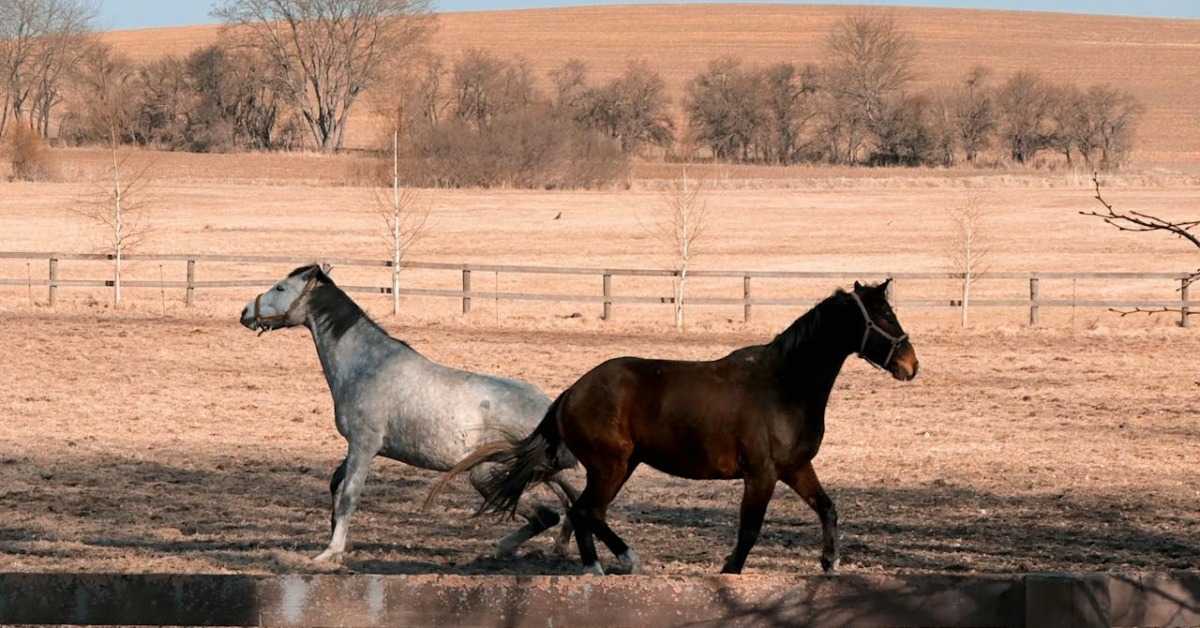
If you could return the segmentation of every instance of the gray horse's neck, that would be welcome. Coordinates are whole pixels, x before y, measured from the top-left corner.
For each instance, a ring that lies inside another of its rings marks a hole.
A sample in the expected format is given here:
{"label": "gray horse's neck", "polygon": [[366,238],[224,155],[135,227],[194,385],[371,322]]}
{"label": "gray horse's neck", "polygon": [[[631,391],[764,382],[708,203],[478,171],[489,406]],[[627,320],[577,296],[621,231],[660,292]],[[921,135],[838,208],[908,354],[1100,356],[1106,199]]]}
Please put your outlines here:
{"label": "gray horse's neck", "polygon": [[404,343],[393,338],[365,315],[345,329],[332,330],[329,325],[322,325],[311,318],[306,325],[312,334],[318,355],[329,386],[335,399],[339,399],[341,391],[356,381],[362,373],[376,371],[372,367],[378,365],[386,356],[407,355],[419,357],[416,351]]}

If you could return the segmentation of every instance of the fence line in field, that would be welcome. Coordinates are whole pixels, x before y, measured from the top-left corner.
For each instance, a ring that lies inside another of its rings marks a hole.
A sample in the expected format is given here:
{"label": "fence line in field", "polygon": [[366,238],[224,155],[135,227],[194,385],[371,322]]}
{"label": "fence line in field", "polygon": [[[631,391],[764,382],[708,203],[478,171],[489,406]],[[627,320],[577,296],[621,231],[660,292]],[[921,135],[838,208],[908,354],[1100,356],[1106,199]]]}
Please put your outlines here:
{"label": "fence line in field", "polygon": [[[454,271],[461,274],[462,290],[400,288],[401,296],[441,297],[461,300],[463,313],[470,313],[472,299],[602,303],[602,318],[611,319],[613,304],[675,304],[674,296],[614,295],[612,277],[676,277],[681,273],[671,270],[534,266],[498,264],[469,264],[426,262],[403,262],[402,269]],[[1028,299],[971,299],[968,307],[1028,307],[1030,326],[1037,326],[1041,307],[1154,308],[1180,311],[1180,325],[1187,328],[1190,312],[1188,273],[1136,272],[989,272],[974,279],[1028,281]],[[185,280],[120,280],[123,288],[184,288],[186,306],[194,306],[197,290],[243,287],[270,287],[278,278],[197,281],[197,263],[258,265],[328,263],[336,266],[392,268],[391,260],[278,256],[165,254],[123,254],[122,260],[150,262],[186,262]],[[742,278],[741,297],[688,297],[685,305],[741,305],[745,322],[751,321],[753,306],[812,306],[819,300],[796,298],[760,298],[752,295],[752,279],[835,279],[894,278],[893,286],[907,280],[962,280],[964,274],[949,272],[903,272],[893,273],[833,271],[688,270],[688,278]],[[1038,293],[1041,279],[1101,280],[1154,279],[1179,283],[1179,299],[1116,300],[1042,299]],[[472,290],[472,276],[476,272],[589,276],[602,278],[600,294],[558,294]],[[56,306],[59,287],[115,287],[114,279],[64,279],[59,276],[59,263],[64,260],[111,261],[116,257],[110,254],[26,252],[0,252],[0,259],[46,260],[48,271],[45,278],[0,279],[0,286],[47,286],[50,307]],[[963,307],[962,299],[900,299],[895,305],[910,307]],[[345,292],[392,294],[392,287],[339,285]]]}

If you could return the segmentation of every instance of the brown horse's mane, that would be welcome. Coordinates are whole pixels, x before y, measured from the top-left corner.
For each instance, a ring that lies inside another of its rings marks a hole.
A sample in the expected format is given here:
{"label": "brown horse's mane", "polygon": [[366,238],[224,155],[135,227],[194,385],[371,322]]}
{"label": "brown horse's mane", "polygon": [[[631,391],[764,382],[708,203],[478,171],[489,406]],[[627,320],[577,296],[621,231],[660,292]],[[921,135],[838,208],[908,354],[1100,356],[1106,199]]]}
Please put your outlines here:
{"label": "brown horse's mane", "polygon": [[769,343],[768,347],[778,350],[782,356],[786,357],[814,341],[826,338],[829,329],[823,329],[823,324],[830,308],[835,302],[844,298],[848,293],[839,287],[835,292],[798,318],[786,329],[780,333]]}

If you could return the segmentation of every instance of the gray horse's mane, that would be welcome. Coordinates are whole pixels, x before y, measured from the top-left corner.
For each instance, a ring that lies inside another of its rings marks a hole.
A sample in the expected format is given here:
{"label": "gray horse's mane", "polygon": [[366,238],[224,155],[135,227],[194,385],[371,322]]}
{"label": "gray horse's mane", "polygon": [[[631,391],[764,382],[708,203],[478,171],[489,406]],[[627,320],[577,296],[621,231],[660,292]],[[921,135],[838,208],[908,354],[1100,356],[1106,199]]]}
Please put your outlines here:
{"label": "gray horse's mane", "polygon": [[406,342],[391,336],[383,329],[354,301],[317,265],[298,268],[288,275],[289,279],[312,270],[316,275],[316,283],[309,293],[308,300],[308,308],[315,323],[335,341],[339,339],[362,319],[384,335],[405,346],[411,348]]}

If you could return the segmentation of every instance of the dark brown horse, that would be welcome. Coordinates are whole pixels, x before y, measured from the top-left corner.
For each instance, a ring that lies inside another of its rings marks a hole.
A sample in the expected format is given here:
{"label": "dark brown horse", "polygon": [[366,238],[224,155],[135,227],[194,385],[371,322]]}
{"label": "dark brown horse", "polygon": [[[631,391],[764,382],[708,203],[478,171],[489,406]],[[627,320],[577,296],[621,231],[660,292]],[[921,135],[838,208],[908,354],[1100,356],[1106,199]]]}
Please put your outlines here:
{"label": "dark brown horse", "polygon": [[602,574],[592,535],[598,537],[630,572],[638,571],[638,557],[606,523],[606,510],[637,466],[643,463],[669,474],[690,479],[743,479],[744,487],[737,544],[723,566],[723,573],[740,573],[756,540],[778,480],[793,488],[816,512],[822,525],[822,568],[835,571],[839,560],[836,507],[821,485],[811,463],[822,442],[826,404],[845,359],[855,353],[901,380],[911,380],[918,372],[916,353],[886,300],[886,282],[875,287],[856,284],[850,293],[840,290],[814,307],[768,344],[741,348],[723,358],[706,362],[656,360],[626,357],[609,360],[589,371],[559,396],[533,434],[513,445],[499,443],[481,448],[458,464],[431,493],[428,504],[451,477],[484,462],[499,462],[490,478],[479,489],[486,501],[480,512],[513,512],[527,486],[559,470],[572,457],[561,449],[564,445],[587,470],[587,487],[569,511],[585,572]]}

